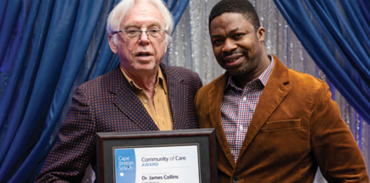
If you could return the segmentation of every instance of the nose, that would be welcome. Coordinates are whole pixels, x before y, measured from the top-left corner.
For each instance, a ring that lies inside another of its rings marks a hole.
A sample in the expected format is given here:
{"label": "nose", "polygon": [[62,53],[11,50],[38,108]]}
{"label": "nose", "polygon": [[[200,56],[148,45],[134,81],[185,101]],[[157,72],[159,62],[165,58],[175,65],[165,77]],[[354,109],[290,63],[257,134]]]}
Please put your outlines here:
{"label": "nose", "polygon": [[139,43],[142,44],[147,44],[149,41],[147,31],[142,31],[140,35],[139,36],[139,40],[140,38]]}
{"label": "nose", "polygon": [[226,39],[222,48],[222,52],[226,52],[227,53],[231,52],[237,48],[237,46],[234,41],[230,39]]}

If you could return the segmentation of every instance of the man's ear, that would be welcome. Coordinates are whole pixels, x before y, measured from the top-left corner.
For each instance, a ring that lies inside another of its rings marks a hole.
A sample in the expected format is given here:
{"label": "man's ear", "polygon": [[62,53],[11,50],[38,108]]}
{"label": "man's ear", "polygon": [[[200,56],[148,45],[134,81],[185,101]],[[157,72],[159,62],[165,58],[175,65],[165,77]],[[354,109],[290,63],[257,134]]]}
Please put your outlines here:
{"label": "man's ear", "polygon": [[265,28],[261,26],[262,27],[259,27],[257,31],[258,37],[260,41],[264,41],[265,37]]}
{"label": "man's ear", "polygon": [[109,34],[109,45],[113,53],[116,54],[118,53],[116,45],[114,39],[116,38],[112,37],[115,35],[113,34]]}

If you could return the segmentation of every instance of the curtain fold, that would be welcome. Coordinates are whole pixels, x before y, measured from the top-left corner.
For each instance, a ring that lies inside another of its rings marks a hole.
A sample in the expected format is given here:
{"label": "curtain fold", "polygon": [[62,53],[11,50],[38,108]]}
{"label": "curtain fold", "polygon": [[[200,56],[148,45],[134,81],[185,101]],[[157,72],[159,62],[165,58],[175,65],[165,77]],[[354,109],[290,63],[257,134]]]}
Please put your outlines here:
{"label": "curtain fold", "polygon": [[361,12],[365,20],[366,21],[362,21],[362,24],[366,26],[366,27],[365,31],[366,30],[368,35],[370,35],[370,31],[369,27],[370,21],[370,11],[368,11],[368,9],[370,6],[370,1],[366,0],[358,0],[359,6],[361,10]]}
{"label": "curtain fold", "polygon": [[[176,26],[184,12],[190,0],[181,0],[176,7],[172,6],[171,5],[170,9],[175,9],[171,12],[173,12],[173,17],[175,24],[174,26]],[[175,31],[175,29],[172,30]]]}
{"label": "curtain fold", "polygon": [[[24,62],[26,55],[27,47],[29,43],[32,30],[31,24],[35,23],[35,16],[29,16],[26,22],[27,15],[23,14],[26,11],[22,11],[20,17],[20,21],[17,22],[19,27],[12,27],[15,31],[14,36],[17,38],[8,41],[8,46],[13,45],[8,49],[15,49],[11,52],[18,53],[16,54],[8,55],[1,59],[3,61],[1,65],[1,84],[7,86],[1,88],[0,122],[1,132],[1,138],[0,143],[1,147],[0,152],[0,164],[2,164],[1,169],[5,167],[5,157],[12,143],[12,140],[15,136],[23,118],[29,98],[30,85],[32,88],[33,83],[28,80],[33,76],[29,68],[33,67],[36,63],[32,62],[27,66],[26,70],[23,70],[26,65]],[[34,12],[38,5],[38,2],[33,2],[31,13]],[[18,85],[18,79],[25,83],[21,85],[21,89],[17,89]],[[10,35],[2,34],[6,32],[1,32],[1,37],[11,37]],[[18,31],[23,29],[27,32],[23,35]],[[22,23],[28,22],[27,27]],[[22,42],[16,41],[23,38]],[[3,29],[9,24],[2,26]],[[29,8],[28,6],[24,6],[24,8]],[[8,26],[14,26],[13,24]]]}
{"label": "curtain fold", "polygon": [[[56,1],[52,0],[6,0],[0,2],[0,94],[1,103],[0,108],[0,182],[33,182],[43,164],[44,159],[56,141],[56,134],[63,121],[70,104],[70,100],[75,87],[88,80],[108,72],[118,65],[119,59],[110,50],[105,29],[107,16],[110,11],[119,1],[115,0],[85,0],[81,1],[71,0]],[[173,0],[169,8],[176,17],[176,24],[190,0],[179,1]]]}
{"label": "curtain fold", "polygon": [[[2,14],[1,12],[2,18],[1,16],[1,21],[2,25],[0,30],[1,34],[0,39],[0,63],[2,66],[4,56],[7,50],[9,49],[5,49],[10,45],[6,44],[9,43],[12,38],[11,34],[12,34],[13,29],[16,25],[18,17],[22,15],[22,13],[19,13],[21,8],[22,2],[21,0],[15,0],[13,1],[9,0],[3,2],[4,6],[3,9],[4,9]],[[18,22],[20,23],[24,25],[24,22]]]}
{"label": "curtain fold", "polygon": [[354,0],[350,1],[344,0],[306,0],[294,1],[274,0],[276,5],[302,44],[315,62],[339,91],[364,119],[369,123],[370,119],[370,46],[368,19],[368,11],[364,9],[364,4],[368,5],[369,1],[359,0]]}

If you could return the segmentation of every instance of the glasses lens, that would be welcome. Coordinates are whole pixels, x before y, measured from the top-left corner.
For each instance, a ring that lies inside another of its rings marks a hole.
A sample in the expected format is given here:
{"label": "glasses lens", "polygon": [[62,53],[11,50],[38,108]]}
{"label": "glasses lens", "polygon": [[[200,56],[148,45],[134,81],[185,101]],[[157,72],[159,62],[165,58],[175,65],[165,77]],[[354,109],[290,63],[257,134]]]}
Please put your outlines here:
{"label": "glasses lens", "polygon": [[139,35],[140,32],[141,34],[141,30],[137,29],[126,29],[126,31],[125,31],[127,36],[130,38],[133,38]]}
{"label": "glasses lens", "polygon": [[151,29],[144,31],[143,31],[139,29],[126,29],[125,32],[127,36],[127,37],[132,38],[134,38],[140,35],[141,35],[142,32],[146,33],[148,37],[149,36],[155,38],[160,38],[163,34],[164,30],[158,29]]}
{"label": "glasses lens", "polygon": [[148,34],[153,37],[156,38],[160,36],[161,34],[161,30],[157,29],[149,29],[148,31],[147,29]]}

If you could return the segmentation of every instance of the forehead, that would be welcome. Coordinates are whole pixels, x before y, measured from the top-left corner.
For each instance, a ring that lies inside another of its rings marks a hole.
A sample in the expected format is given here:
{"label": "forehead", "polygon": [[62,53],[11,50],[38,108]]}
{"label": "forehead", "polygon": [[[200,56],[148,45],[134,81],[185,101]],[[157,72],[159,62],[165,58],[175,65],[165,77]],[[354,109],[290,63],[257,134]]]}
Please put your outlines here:
{"label": "forehead", "polygon": [[234,13],[228,12],[229,13],[224,13],[216,17],[211,21],[210,26],[210,33],[217,31],[223,30],[224,31],[229,31],[237,29],[241,29],[245,30],[254,29],[253,25],[250,22],[243,14],[238,13]]}
{"label": "forehead", "polygon": [[160,25],[164,25],[164,19],[162,15],[158,9],[154,4],[148,2],[142,1],[138,1],[140,2],[135,3],[132,9],[124,18],[121,25],[127,26],[130,25],[140,26],[145,25],[149,26],[150,25],[156,25],[156,24]]}

